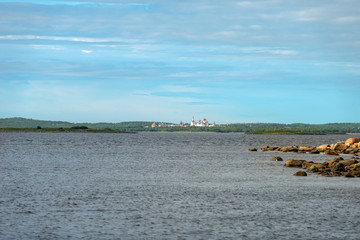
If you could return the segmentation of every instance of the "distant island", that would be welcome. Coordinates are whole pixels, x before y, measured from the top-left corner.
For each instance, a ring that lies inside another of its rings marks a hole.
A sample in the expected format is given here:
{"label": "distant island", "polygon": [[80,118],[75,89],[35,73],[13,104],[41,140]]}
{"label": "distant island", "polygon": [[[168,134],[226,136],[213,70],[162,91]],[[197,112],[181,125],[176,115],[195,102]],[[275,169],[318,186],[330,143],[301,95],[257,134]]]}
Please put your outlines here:
{"label": "distant island", "polygon": [[200,120],[197,126],[194,122],[177,124],[164,122],[158,123],[151,121],[137,121],[113,123],[99,122],[101,123],[74,123],[62,121],[48,121],[23,118],[18,117],[16,118],[0,118],[0,131],[22,131],[53,132],[101,132],[116,133],[139,132],[216,132],[225,133],[229,132],[251,134],[335,134],[360,133],[360,123],[341,123],[311,124],[297,123],[289,124],[267,123],[244,123],[222,124],[208,124],[204,119],[204,126],[199,128]]}

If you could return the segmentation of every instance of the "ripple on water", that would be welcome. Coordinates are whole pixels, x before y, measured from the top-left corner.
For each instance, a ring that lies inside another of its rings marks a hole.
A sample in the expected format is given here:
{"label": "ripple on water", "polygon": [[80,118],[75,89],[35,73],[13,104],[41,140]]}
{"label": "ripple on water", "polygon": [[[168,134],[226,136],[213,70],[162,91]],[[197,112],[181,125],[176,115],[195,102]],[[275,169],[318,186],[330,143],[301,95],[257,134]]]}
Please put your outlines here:
{"label": "ripple on water", "polygon": [[282,167],[283,163],[270,161],[272,157],[280,154],[284,158],[296,158],[317,161],[325,161],[330,156],[303,154],[264,152],[248,152],[247,148],[268,145],[286,146],[291,145],[318,145],[345,140],[348,136],[339,135],[325,136],[276,136],[235,134],[161,133],[118,134],[44,133],[0,133],[0,239],[62,239],[66,238],[111,239],[117,238],[126,239],[217,239],[221,238],[240,239],[358,239],[357,228],[360,224],[360,190],[359,179],[328,178],[311,175],[303,179],[291,176],[295,170]]}

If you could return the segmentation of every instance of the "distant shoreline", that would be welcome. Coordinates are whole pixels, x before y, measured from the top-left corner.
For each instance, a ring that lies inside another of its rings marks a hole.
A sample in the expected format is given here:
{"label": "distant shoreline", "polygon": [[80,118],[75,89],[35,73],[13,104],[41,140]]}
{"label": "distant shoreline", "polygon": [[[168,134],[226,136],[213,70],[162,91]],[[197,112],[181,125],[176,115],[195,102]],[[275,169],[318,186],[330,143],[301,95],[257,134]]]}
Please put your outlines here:
{"label": "distant shoreline", "polygon": [[291,124],[267,123],[241,123],[221,124],[213,126],[190,126],[189,124],[181,122],[178,124],[162,122],[155,124],[151,121],[139,121],[112,123],[103,122],[95,123],[75,123],[59,121],[49,121],[21,118],[0,118],[0,132],[17,132],[21,131],[34,132],[92,132],[111,133],[146,132],[208,132],[231,133],[260,134],[295,135],[316,135],[339,134],[358,134],[360,131],[360,123],[338,123],[316,124],[293,123]]}
{"label": "distant shoreline", "polygon": [[281,131],[269,131],[247,132],[230,132],[208,131],[193,131],[189,129],[189,131],[184,130],[180,131],[165,130],[159,131],[127,131],[123,130],[105,129],[95,129],[61,128],[39,128],[41,129],[35,128],[0,128],[0,132],[26,132],[49,133],[128,133],[126,134],[133,133],[143,132],[150,133],[233,133],[253,135],[338,135],[353,134],[357,133],[321,133],[303,132]]}
{"label": "distant shoreline", "polygon": [[127,133],[127,134],[131,133],[135,133],[137,132],[120,130],[104,129],[82,129],[62,128],[40,128],[42,129],[34,128],[0,128],[0,132],[36,132],[43,133],[47,132],[52,133]]}

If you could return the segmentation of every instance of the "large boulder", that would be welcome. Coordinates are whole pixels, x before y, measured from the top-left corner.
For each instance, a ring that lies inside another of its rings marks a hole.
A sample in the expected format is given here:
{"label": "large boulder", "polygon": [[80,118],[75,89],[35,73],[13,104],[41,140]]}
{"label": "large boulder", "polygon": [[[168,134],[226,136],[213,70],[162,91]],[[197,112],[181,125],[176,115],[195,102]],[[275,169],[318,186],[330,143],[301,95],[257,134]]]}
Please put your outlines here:
{"label": "large boulder", "polygon": [[360,138],[356,137],[354,137],[347,139],[345,142],[345,144],[350,144],[359,143],[360,142]]}
{"label": "large boulder", "polygon": [[289,159],[285,162],[284,166],[289,167],[296,167],[301,168],[304,162],[306,162],[305,160]]}
{"label": "large boulder", "polygon": [[323,144],[325,145],[319,145],[321,146],[317,147],[317,149],[319,152],[323,152],[330,148],[331,147],[327,144]]}
{"label": "large boulder", "polygon": [[332,144],[331,150],[338,151],[336,152],[341,152],[347,149],[349,147],[344,143],[340,142],[338,143],[337,143],[333,145]]}

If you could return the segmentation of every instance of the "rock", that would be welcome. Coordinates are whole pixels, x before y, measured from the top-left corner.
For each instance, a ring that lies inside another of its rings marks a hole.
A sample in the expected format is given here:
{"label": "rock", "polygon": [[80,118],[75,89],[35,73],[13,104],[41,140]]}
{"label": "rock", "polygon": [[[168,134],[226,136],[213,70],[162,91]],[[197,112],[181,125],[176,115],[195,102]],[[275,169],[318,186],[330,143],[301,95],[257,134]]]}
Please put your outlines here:
{"label": "rock", "polygon": [[263,147],[260,149],[263,151],[268,151],[269,150],[269,146],[267,145]]}
{"label": "rock", "polygon": [[346,149],[343,151],[343,153],[348,154],[353,154],[358,152],[358,150],[359,149],[350,147]]}
{"label": "rock", "polygon": [[257,149],[255,148],[250,148],[247,150],[252,151],[257,151]]}
{"label": "rock", "polygon": [[355,169],[357,170],[352,170],[351,173],[353,176],[360,177],[360,169]]}
{"label": "rock", "polygon": [[310,165],[312,166],[308,167],[307,171],[311,173],[314,173],[319,171],[319,169],[314,165]]}
{"label": "rock", "polygon": [[331,147],[327,144],[323,144],[325,145],[322,145],[316,148],[319,152],[323,152],[330,148]]}
{"label": "rock", "polygon": [[354,163],[353,170],[360,170],[360,163],[356,163],[355,165]]}
{"label": "rock", "polygon": [[337,143],[331,147],[331,150],[338,151],[336,152],[341,152],[347,149],[349,147],[344,143],[338,142],[340,143]]}
{"label": "rock", "polygon": [[272,156],[272,161],[283,161],[283,159],[281,157],[277,156],[273,157]]}
{"label": "rock", "polygon": [[304,160],[290,159],[288,161],[287,159],[284,165],[284,166],[289,167],[296,167],[301,168],[303,163],[307,161]]}
{"label": "rock", "polygon": [[313,150],[308,153],[313,154],[319,154],[321,152],[316,149]]}
{"label": "rock", "polygon": [[300,146],[298,149],[298,151],[306,152],[310,152],[315,149],[316,149],[316,147],[308,146]]}
{"label": "rock", "polygon": [[334,167],[337,163],[343,160],[345,160],[341,157],[338,157],[334,158],[325,162],[324,162],[323,166],[324,165],[330,168]]}
{"label": "rock", "polygon": [[345,144],[350,144],[359,143],[360,142],[360,138],[356,137],[354,137],[347,139],[345,142]]}
{"label": "rock", "polygon": [[342,160],[338,162],[344,164],[345,167],[348,166],[352,165],[356,163],[358,163],[358,161],[353,159],[349,160]]}
{"label": "rock", "polygon": [[325,153],[327,155],[339,155],[336,151],[332,150],[326,150]]}
{"label": "rock", "polygon": [[305,161],[304,163],[303,161],[302,168],[306,169],[314,164],[314,162],[312,161],[309,162]]}
{"label": "rock", "polygon": [[269,147],[269,151],[275,151],[279,149],[279,147],[277,146],[272,146],[274,147]]}
{"label": "rock", "polygon": [[330,170],[333,172],[344,172],[345,170],[345,166],[344,164],[339,162],[340,163],[338,163]]}
{"label": "rock", "polygon": [[295,173],[294,176],[307,176],[307,173],[304,171],[299,171]]}
{"label": "rock", "polygon": [[354,174],[353,176],[350,172],[347,172],[344,176],[348,178],[354,178]]}
{"label": "rock", "polygon": [[296,146],[287,146],[289,147],[284,147],[280,148],[280,151],[285,152],[298,152],[298,147]]}

